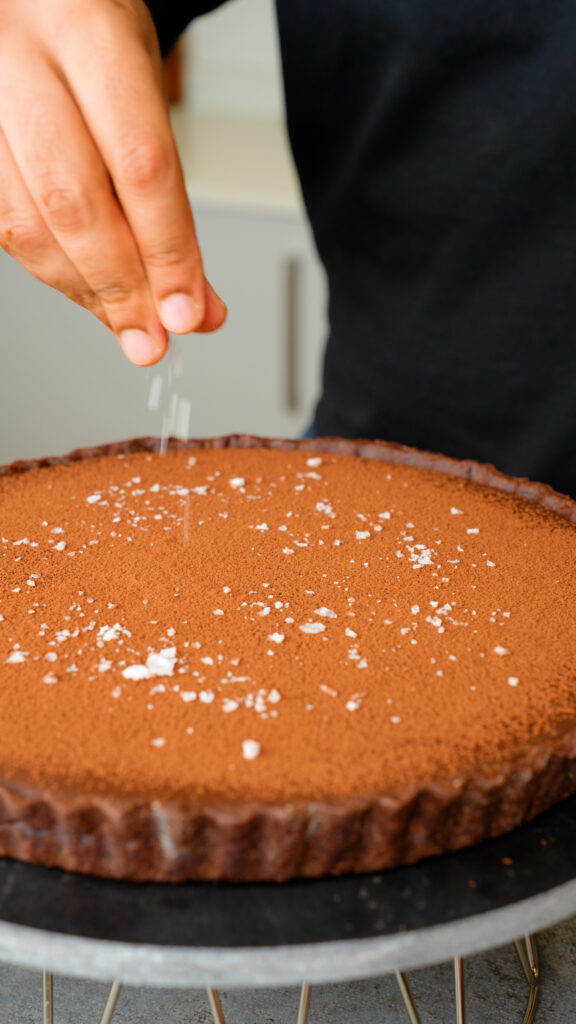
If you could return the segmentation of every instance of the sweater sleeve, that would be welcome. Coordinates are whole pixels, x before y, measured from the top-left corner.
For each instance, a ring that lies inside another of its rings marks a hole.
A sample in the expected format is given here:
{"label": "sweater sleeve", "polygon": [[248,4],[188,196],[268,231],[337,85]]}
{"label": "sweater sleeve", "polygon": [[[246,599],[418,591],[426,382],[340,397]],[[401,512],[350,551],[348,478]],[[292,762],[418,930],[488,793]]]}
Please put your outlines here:
{"label": "sweater sleeve", "polygon": [[169,52],[179,36],[194,18],[215,9],[222,4],[224,0],[184,0],[172,0],[168,2],[164,0],[145,0],[154,21],[163,55]]}

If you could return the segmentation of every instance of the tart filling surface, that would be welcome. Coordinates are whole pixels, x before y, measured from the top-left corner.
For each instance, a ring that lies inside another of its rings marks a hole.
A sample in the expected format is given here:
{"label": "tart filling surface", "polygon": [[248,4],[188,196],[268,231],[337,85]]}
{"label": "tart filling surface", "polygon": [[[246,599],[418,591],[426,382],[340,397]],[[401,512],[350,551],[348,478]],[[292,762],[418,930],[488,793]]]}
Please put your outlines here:
{"label": "tart filling surface", "polygon": [[0,852],[25,859],[119,877],[171,879],[190,877],[275,878],[378,868],[467,844],[504,830],[572,791],[575,722],[576,622],[569,612],[576,597],[576,506],[548,489],[499,476],[495,471],[391,446],[341,442],[271,443],[232,439],[173,447],[161,457],[150,442],[135,442],[34,465],[8,467],[0,481],[2,594],[0,606],[0,794]]}

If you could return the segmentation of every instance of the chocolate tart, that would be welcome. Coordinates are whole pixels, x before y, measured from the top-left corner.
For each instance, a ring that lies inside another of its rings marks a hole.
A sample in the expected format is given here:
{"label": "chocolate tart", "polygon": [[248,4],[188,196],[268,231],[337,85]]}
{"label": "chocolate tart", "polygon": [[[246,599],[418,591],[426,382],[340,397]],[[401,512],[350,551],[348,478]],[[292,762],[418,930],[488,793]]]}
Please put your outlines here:
{"label": "chocolate tart", "polygon": [[177,882],[185,879],[276,880],[379,870],[473,844],[517,826],[576,791],[576,629],[569,611],[576,592],[576,503],[541,484],[502,475],[495,468],[386,443],[324,439],[295,442],[241,436],[185,443],[172,440],[162,457],[155,438],[75,451],[66,457],[15,463],[0,470],[2,597],[0,605],[0,855],[28,862],[112,878]]}

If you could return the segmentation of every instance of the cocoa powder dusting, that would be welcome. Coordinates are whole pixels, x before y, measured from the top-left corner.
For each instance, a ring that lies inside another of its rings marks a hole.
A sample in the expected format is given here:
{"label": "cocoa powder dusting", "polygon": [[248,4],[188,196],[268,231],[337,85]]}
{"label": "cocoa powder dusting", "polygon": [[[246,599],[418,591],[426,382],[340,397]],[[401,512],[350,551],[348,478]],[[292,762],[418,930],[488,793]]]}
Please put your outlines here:
{"label": "cocoa powder dusting", "polygon": [[408,466],[313,451],[231,450],[114,455],[7,476],[0,480],[0,664],[0,774],[3,778],[74,792],[191,798],[287,800],[383,792],[407,782],[459,776],[480,765],[517,755],[538,740],[566,730],[575,719],[576,622],[570,613],[576,594],[576,527],[552,512],[511,495],[436,472]]}

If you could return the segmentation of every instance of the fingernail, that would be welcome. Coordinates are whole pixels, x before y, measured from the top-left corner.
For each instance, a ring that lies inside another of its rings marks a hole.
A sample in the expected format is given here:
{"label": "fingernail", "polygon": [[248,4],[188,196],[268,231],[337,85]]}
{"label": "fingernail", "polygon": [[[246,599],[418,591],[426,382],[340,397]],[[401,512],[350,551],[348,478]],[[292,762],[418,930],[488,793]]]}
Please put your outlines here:
{"label": "fingernail", "polygon": [[197,323],[199,310],[197,305],[191,297],[184,293],[173,293],[160,302],[160,317],[165,328],[174,333],[186,333],[192,331]]}
{"label": "fingernail", "polygon": [[159,341],[143,331],[136,329],[130,329],[122,332],[120,336],[120,342],[123,350],[127,358],[132,362],[138,365],[147,365],[157,362],[163,353],[163,348]]}

